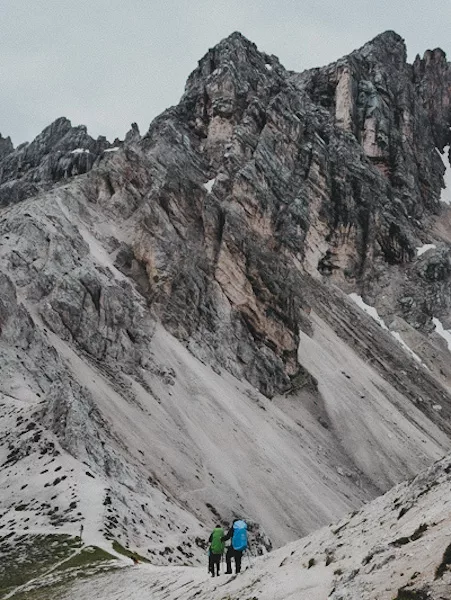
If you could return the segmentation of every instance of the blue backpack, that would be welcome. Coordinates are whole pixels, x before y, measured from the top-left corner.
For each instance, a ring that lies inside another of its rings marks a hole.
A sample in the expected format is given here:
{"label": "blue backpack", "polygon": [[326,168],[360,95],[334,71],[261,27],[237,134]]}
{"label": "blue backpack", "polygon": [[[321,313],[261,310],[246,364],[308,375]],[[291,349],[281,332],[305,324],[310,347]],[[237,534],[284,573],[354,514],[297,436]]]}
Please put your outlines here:
{"label": "blue backpack", "polygon": [[233,527],[232,544],[233,549],[237,551],[242,551],[246,549],[248,544],[247,537],[247,525],[243,520],[238,520],[233,523]]}

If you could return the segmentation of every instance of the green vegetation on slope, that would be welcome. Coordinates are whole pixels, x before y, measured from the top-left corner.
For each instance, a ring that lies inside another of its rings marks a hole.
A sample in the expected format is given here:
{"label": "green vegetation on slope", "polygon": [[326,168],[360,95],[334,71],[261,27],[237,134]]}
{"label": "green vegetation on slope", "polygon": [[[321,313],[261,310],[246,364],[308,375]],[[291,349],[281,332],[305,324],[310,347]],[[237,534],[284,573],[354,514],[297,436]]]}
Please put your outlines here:
{"label": "green vegetation on slope", "polygon": [[136,559],[140,562],[149,563],[150,565],[151,561],[150,560],[140,555],[139,554],[128,549],[123,547],[120,543],[115,540],[114,542],[113,540],[113,548],[116,552],[132,559]]}
{"label": "green vegetation on slope", "polygon": [[78,547],[80,539],[67,535],[39,535],[28,534],[19,536],[5,536],[0,538],[0,597],[31,580],[43,575],[57,563],[70,557]]}
{"label": "green vegetation on slope", "polygon": [[97,547],[92,546],[80,547],[80,539],[65,535],[29,535],[16,537],[0,538],[0,598],[17,589],[11,598],[15,600],[57,600],[73,579],[81,577],[89,577],[105,570],[116,568],[112,561],[117,561],[116,557]]}
{"label": "green vegetation on slope", "polygon": [[91,566],[101,562],[113,560],[117,560],[115,556],[112,555],[100,548],[92,546],[87,546],[68,560],[58,566],[55,570],[55,572],[63,570]]}

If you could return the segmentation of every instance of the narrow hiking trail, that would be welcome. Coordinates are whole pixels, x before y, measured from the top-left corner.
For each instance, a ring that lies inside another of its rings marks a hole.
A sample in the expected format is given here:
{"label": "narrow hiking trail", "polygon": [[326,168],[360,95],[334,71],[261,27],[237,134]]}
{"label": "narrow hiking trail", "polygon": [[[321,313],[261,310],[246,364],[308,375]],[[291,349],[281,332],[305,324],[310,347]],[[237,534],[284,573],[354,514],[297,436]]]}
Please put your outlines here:
{"label": "narrow hiking trail", "polygon": [[156,567],[149,565],[130,566],[115,572],[106,573],[92,579],[75,583],[59,600],[80,600],[93,597],[97,600],[149,600],[209,600],[213,598],[248,598],[242,595],[248,593],[250,598],[257,595],[260,600],[324,600],[331,583],[330,573],[326,567],[319,566],[311,571],[299,568],[294,574],[289,572],[281,585],[280,573],[273,573],[263,556],[248,566],[238,575],[225,575],[223,571],[220,576],[213,578],[207,574],[206,564],[203,568],[187,567]]}
{"label": "narrow hiking trail", "polygon": [[[96,598],[96,600],[122,600],[126,598],[130,600],[158,600],[178,598],[190,599],[203,588],[207,588],[212,592],[215,588],[210,580],[205,569],[190,567],[157,567],[141,563],[137,566],[125,567],[118,572],[106,573],[83,583],[76,582],[67,593],[61,597],[61,600],[72,600],[84,598]],[[225,584],[225,575],[221,579]]]}

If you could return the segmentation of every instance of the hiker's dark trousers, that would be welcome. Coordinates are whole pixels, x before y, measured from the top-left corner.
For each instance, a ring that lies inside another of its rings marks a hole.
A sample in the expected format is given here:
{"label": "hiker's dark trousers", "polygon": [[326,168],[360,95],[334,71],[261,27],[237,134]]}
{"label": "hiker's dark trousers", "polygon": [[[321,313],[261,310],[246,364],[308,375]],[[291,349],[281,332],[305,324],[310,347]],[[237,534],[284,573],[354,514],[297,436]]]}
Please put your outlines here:
{"label": "hiker's dark trousers", "polygon": [[218,576],[220,571],[221,554],[214,554],[210,553],[209,558],[209,572],[210,572],[212,576]]}
{"label": "hiker's dark trousers", "polygon": [[230,546],[227,551],[226,556],[226,561],[227,573],[232,573],[231,563],[233,557],[235,561],[235,572],[238,573],[242,570],[241,569],[242,551],[235,550]]}

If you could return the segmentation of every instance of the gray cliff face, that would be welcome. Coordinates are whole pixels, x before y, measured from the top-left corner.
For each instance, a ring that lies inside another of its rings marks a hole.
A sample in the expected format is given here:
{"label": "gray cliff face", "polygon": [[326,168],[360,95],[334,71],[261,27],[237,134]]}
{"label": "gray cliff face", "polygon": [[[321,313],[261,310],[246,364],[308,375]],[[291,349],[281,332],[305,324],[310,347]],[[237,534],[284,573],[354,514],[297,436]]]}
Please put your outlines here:
{"label": "gray cliff face", "polygon": [[[238,32],[231,35],[206,54],[189,78],[180,104],[157,117],[142,140],[135,125],[127,136],[124,152],[103,157],[85,182],[86,195],[114,219],[132,219],[133,233],[117,254],[118,267],[137,280],[153,311],[171,332],[186,343],[196,356],[246,378],[267,395],[289,390],[301,368],[297,363],[298,327],[310,329],[304,310],[311,302],[308,280],[312,277],[332,281],[346,291],[359,291],[384,314],[401,316],[409,324],[425,332],[432,331],[432,316],[446,318],[450,300],[447,243],[421,261],[415,261],[416,246],[421,246],[441,209],[440,200],[444,169],[439,154],[449,142],[451,70],[442,51],[434,50],[409,65],[403,40],[393,32],[386,32],[339,62],[301,74],[288,73],[273,56],[265,55]],[[9,203],[77,174],[89,171],[107,146],[106,140],[93,141],[82,127],[73,128],[67,119],[58,119],[32,142],[9,153],[1,162],[4,202]],[[380,300],[380,288],[397,289]],[[400,291],[398,281],[401,269],[405,282]],[[424,299],[424,281],[430,281]]]}
{"label": "gray cliff face", "polygon": [[[125,537],[144,543],[149,534],[164,562],[161,531],[152,531],[154,516],[139,502],[140,495],[161,495],[161,505],[175,501],[169,529],[191,514],[190,536],[216,517],[215,506],[228,518],[243,509],[252,510],[239,485],[226,470],[215,472],[234,492],[212,490],[208,512],[196,492],[210,489],[201,477],[215,477],[204,464],[203,449],[171,388],[190,395],[196,382],[194,366],[181,385],[174,373],[182,350],[162,352],[161,329],[175,336],[196,359],[226,379],[233,375],[260,416],[267,409],[285,437],[295,438],[310,457],[307,463],[326,465],[323,480],[338,493],[321,514],[284,503],[283,537],[289,539],[291,521],[301,523],[295,533],[308,531],[379,493],[450,448],[451,372],[445,343],[434,331],[433,318],[451,325],[451,214],[440,198],[445,168],[440,155],[451,141],[451,67],[441,50],[430,51],[409,66],[403,39],[389,31],[336,63],[299,74],[286,71],[276,58],[263,53],[237,32],[207,52],[189,78],[181,102],[155,119],[143,137],[134,123],[124,142],[91,138],[83,127],[59,118],[32,142],[13,149],[9,138],[0,138],[0,346],[4,374],[1,393],[14,400],[25,389],[40,424],[59,440],[62,448],[84,461],[110,484],[109,534],[132,493],[133,519],[146,521],[143,529],[124,520],[118,527]],[[353,445],[357,429],[336,407],[331,389],[356,402],[352,412],[359,415],[387,402],[396,415],[396,436],[389,450],[369,431],[364,462]],[[345,296],[353,291],[378,310],[389,328],[420,356],[416,358],[363,313]],[[146,452],[123,441],[127,427],[108,418],[110,412],[134,423]],[[262,477],[267,488],[284,483],[275,479],[282,463],[278,457]],[[348,374],[343,348],[352,349],[350,362],[364,374]],[[204,389],[193,394],[193,411],[209,395]],[[180,452],[171,464],[163,449],[167,446]],[[428,243],[436,246],[418,258],[416,248]],[[228,415],[224,428],[242,427]],[[334,354],[328,355],[325,340],[334,339]],[[152,432],[140,431],[140,416]],[[180,456],[193,457],[187,468]],[[278,530],[269,516],[264,524]],[[337,473],[347,473],[337,487]],[[324,343],[316,361],[311,358]],[[183,551],[173,555],[183,562]]]}
{"label": "gray cliff face", "polygon": [[[261,53],[240,34],[234,34],[209,51],[189,78],[181,104],[158,117],[141,143],[141,150],[154,169],[150,191],[143,191],[142,204],[134,214],[137,229],[144,228],[134,245],[135,256],[151,275],[152,298],[165,324],[199,356],[204,355],[243,375],[267,394],[289,389],[291,378],[296,375],[297,326],[304,321],[301,308],[308,304],[305,275],[330,279],[346,291],[359,290],[375,304],[381,284],[385,287],[403,271],[407,280],[401,297],[418,296],[416,247],[421,245],[441,207],[444,166],[438,154],[450,140],[449,127],[450,67],[440,50],[425,54],[425,59],[409,66],[403,39],[389,31],[335,64],[299,75],[287,73],[274,58]],[[433,304],[400,308],[400,298],[389,297],[380,309],[391,314],[400,314],[411,324],[429,331],[433,314],[445,317],[446,295],[442,294]],[[182,277],[172,271],[187,260]],[[210,192],[202,188],[207,179],[213,186]]]}
{"label": "gray cliff face", "polygon": [[96,140],[87,134],[85,126],[73,127],[68,119],[62,117],[43,130],[31,143],[23,143],[14,150],[9,138],[0,141],[0,206],[5,206],[25,199],[38,193],[42,190],[48,189],[57,182],[90,171],[97,157],[103,153],[110,145],[104,137],[100,137]]}

